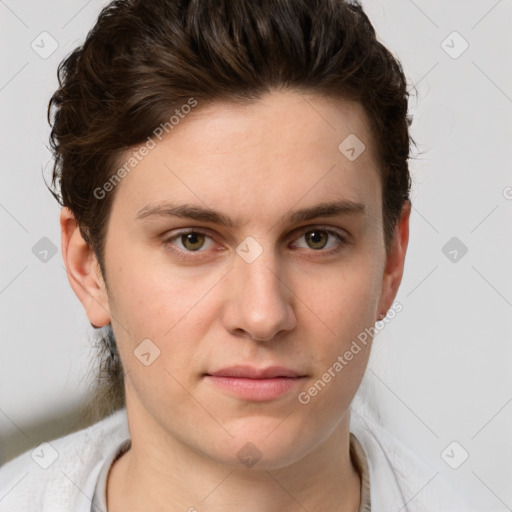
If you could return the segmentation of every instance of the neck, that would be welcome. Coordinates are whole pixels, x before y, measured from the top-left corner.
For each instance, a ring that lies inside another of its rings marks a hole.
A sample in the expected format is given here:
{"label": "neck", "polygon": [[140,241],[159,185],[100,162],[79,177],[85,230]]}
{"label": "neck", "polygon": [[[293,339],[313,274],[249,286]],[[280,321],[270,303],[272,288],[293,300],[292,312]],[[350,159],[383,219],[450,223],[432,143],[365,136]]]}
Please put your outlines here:
{"label": "neck", "polygon": [[108,512],[154,510],[200,512],[204,511],[217,512],[240,509],[246,512],[276,512],[284,510],[294,512],[330,510],[340,512],[353,512],[359,509],[361,484],[359,476],[351,461],[349,449],[349,411],[327,439],[302,458],[286,466],[269,469],[243,468],[221,463],[167,436],[164,443],[156,442],[157,436],[148,436],[139,430],[130,428],[132,442],[130,450],[116,461],[110,472],[107,484]]}

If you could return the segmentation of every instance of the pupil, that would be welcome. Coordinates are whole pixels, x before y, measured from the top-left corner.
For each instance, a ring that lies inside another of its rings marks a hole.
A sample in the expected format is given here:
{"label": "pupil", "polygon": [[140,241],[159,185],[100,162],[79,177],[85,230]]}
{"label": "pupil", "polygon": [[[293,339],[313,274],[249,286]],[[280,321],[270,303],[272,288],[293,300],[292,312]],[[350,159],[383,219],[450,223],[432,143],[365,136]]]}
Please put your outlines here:
{"label": "pupil", "polygon": [[322,238],[325,238],[325,233],[321,231],[312,231],[308,233],[310,234],[309,235],[312,240],[313,244],[319,244],[323,247],[326,243],[322,244]]}
{"label": "pupil", "polygon": [[193,249],[197,249],[199,247],[188,247],[191,243],[192,245],[199,244],[200,246],[200,241],[197,240],[204,235],[197,233],[189,233],[185,235],[184,234],[182,239],[184,246],[189,248],[193,250]]}

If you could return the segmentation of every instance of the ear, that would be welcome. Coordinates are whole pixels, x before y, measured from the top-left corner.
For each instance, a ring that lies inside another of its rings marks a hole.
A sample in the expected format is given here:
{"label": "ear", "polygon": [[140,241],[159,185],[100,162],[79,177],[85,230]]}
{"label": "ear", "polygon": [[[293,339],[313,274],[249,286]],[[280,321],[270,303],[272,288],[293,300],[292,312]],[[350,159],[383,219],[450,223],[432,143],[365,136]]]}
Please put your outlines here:
{"label": "ear", "polygon": [[395,228],[394,233],[386,258],[386,263],[383,276],[381,292],[379,303],[377,320],[383,319],[390,308],[397,294],[402,278],[404,267],[405,259],[409,238],[409,221],[411,209],[411,204],[408,200],[403,206],[400,217]]}
{"label": "ear", "polygon": [[68,278],[72,288],[82,304],[91,323],[95,327],[101,327],[110,323],[110,312],[105,285],[96,256],[83,237],[73,213],[69,208],[63,207],[60,215],[61,237],[61,247]]}

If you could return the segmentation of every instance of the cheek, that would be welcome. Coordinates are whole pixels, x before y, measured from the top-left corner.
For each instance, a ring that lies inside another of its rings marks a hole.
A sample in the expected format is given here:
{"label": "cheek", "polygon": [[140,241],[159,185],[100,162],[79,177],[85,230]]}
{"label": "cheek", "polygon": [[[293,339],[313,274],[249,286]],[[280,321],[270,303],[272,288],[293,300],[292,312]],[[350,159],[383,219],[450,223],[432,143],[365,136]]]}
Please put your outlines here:
{"label": "cheek", "polygon": [[125,321],[127,330],[131,333],[148,337],[162,338],[172,329],[187,319],[189,314],[211,285],[214,277],[208,277],[204,279],[195,279],[187,269],[182,269],[168,265],[161,261],[152,261],[148,255],[143,255],[139,257],[135,254],[114,272],[112,277],[113,287],[113,293],[116,297],[115,306],[117,315]]}
{"label": "cheek", "polygon": [[174,400],[186,401],[188,396],[178,381],[187,389],[193,385],[194,365],[193,361],[198,342],[204,338],[205,323],[197,316],[204,312],[200,302],[202,285],[191,286],[190,281],[166,275],[155,266],[144,264],[130,266],[126,264],[125,269],[118,272],[112,280],[115,284],[113,294],[117,297],[111,314],[120,324],[115,332],[123,365],[127,374],[127,381],[139,397],[143,395],[148,403],[155,399],[155,408],[165,396],[172,396]]}
{"label": "cheek", "polygon": [[353,274],[351,279],[340,279],[338,283],[331,280],[326,292],[318,294],[317,307],[313,310],[318,313],[322,325],[329,326],[321,330],[326,334],[316,337],[313,329],[310,336],[312,345],[308,348],[316,372],[311,379],[308,387],[300,397],[300,404],[306,403],[315,411],[316,421],[320,425],[333,418],[337,418],[348,406],[359,386],[367,366],[372,343],[371,329],[374,325],[377,304],[375,280],[362,278]]}
{"label": "cheek", "polygon": [[[224,274],[213,273],[201,276],[192,276],[193,270],[167,265],[161,261],[152,261],[149,254],[144,258],[135,254],[123,262],[123,266],[111,272],[112,294],[115,298],[111,308],[112,317],[120,324],[116,330],[116,337],[124,366],[127,371],[133,371],[132,380],[144,387],[149,375],[157,377],[154,372],[167,370],[185,384],[188,379],[192,379],[196,369],[195,355],[202,340],[206,339],[215,314],[215,306],[212,302],[216,290],[215,286]],[[158,356],[149,368],[144,367],[134,355],[141,351],[137,347],[147,339],[151,340],[148,352],[154,351]],[[162,374],[167,382],[170,376]],[[142,377],[145,382],[139,382]],[[172,378],[167,384],[172,384]]]}
{"label": "cheek", "polygon": [[312,393],[318,395],[317,403],[338,410],[350,400],[357,389],[367,365],[372,341],[371,330],[374,325],[379,296],[381,280],[378,267],[372,259],[362,257],[357,259],[357,263],[348,265],[337,272],[330,272],[328,277],[314,281],[310,287],[314,294],[306,302],[317,315],[310,320],[318,325],[320,330],[315,331],[310,323],[312,346],[309,351],[315,363],[316,373]]}
{"label": "cheek", "polygon": [[379,300],[382,277],[379,267],[369,258],[353,258],[354,261],[324,274],[308,284],[311,298],[305,302],[311,304],[318,317],[338,335],[344,332],[353,334],[355,330],[363,328],[375,322],[375,313]]}

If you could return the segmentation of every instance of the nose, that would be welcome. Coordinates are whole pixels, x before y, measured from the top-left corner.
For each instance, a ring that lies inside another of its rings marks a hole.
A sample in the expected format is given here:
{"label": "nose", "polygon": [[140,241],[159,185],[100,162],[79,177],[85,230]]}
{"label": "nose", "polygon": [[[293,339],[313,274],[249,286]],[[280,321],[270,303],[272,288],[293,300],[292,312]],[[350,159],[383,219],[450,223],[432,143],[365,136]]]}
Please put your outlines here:
{"label": "nose", "polygon": [[294,294],[271,250],[265,250],[256,260],[249,263],[237,255],[233,269],[229,274],[228,288],[230,288],[229,298],[224,305],[223,318],[225,326],[233,335],[244,336],[259,341],[270,341],[280,333],[294,329],[296,325],[296,319],[294,311]]}

